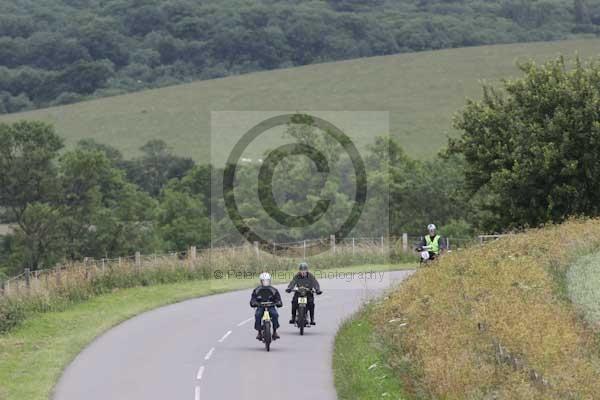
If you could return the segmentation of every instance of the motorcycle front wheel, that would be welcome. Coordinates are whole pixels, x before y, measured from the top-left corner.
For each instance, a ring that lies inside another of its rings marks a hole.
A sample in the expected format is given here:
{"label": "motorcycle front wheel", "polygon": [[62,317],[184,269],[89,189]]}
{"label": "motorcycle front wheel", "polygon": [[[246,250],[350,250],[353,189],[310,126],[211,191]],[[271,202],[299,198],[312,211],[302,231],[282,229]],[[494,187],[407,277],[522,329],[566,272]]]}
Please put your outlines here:
{"label": "motorcycle front wheel", "polygon": [[306,311],[305,307],[300,307],[298,311],[298,318],[297,322],[300,330],[300,335],[304,335],[304,330],[306,323]]}
{"label": "motorcycle front wheel", "polygon": [[271,333],[271,322],[269,321],[265,321],[263,325],[263,340],[265,344],[265,347],[268,352],[270,351],[270,346],[272,338]]}

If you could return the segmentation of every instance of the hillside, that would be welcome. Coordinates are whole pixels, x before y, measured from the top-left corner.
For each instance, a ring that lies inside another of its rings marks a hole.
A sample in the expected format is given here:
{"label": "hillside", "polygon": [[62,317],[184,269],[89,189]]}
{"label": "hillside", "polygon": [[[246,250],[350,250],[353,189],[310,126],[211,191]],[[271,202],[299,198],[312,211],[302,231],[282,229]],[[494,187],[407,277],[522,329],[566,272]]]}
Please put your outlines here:
{"label": "hillside", "polygon": [[[43,120],[55,124],[58,131],[71,144],[84,137],[92,137],[101,142],[117,146],[128,156],[134,155],[139,147],[150,139],[161,138],[168,142],[178,154],[190,156],[199,161],[209,159],[209,143],[210,112],[221,110],[366,110],[389,111],[391,131],[412,156],[431,156],[445,144],[447,135],[456,134],[451,128],[452,115],[463,106],[467,97],[478,97],[481,91],[479,80],[496,80],[516,74],[515,62],[531,58],[540,61],[562,54],[573,56],[577,51],[582,58],[598,55],[600,47],[600,39],[488,46],[414,53],[314,65],[197,82],[29,112],[1,116],[0,121],[13,121],[23,119]],[[223,155],[231,149],[233,142],[225,136],[213,144],[218,155]],[[373,129],[365,129],[363,146],[373,134],[383,133]]]}
{"label": "hillside", "polygon": [[325,62],[429,50],[484,45],[568,39],[583,35],[597,35],[600,31],[600,0],[505,0],[498,2],[487,0],[204,0],[76,0],[0,0],[0,114],[74,103],[79,101],[194,81]]}

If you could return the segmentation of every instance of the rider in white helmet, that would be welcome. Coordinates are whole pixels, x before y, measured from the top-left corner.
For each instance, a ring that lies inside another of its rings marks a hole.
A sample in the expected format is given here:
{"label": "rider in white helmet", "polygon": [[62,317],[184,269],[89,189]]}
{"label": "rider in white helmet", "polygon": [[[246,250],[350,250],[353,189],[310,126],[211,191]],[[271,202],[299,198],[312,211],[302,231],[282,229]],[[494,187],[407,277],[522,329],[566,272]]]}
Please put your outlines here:
{"label": "rider in white helmet", "polygon": [[445,251],[446,247],[446,242],[441,236],[437,234],[436,230],[436,226],[434,224],[430,224],[427,226],[428,234],[423,239],[419,245],[419,248],[421,252],[421,260],[425,261],[429,259],[433,260]]}
{"label": "rider in white helmet", "polygon": [[259,275],[260,285],[253,290],[250,302],[250,306],[257,309],[255,315],[255,330],[258,330],[257,340],[262,340],[261,323],[262,316],[264,312],[264,307],[260,306],[260,302],[272,302],[276,305],[269,307],[269,311],[273,324],[273,332],[272,339],[275,340],[280,338],[276,331],[279,328],[278,313],[275,307],[282,307],[282,300],[279,292],[275,287],[271,286],[271,276],[268,272],[264,272]]}

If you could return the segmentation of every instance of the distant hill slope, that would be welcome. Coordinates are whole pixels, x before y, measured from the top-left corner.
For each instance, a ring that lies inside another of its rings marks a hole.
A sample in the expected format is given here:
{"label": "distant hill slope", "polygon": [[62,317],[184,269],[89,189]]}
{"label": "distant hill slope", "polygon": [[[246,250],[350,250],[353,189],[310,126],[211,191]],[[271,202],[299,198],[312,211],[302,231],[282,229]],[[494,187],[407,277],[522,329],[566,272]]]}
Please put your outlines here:
{"label": "distant hill slope", "polygon": [[[170,144],[178,154],[192,157],[199,162],[209,158],[210,112],[221,110],[333,110],[349,111],[362,110],[390,111],[391,133],[398,138],[410,154],[417,157],[432,156],[446,143],[446,136],[456,134],[451,128],[452,115],[463,106],[467,97],[480,97],[480,79],[495,80],[516,75],[515,62],[531,58],[540,61],[562,54],[572,56],[577,52],[583,59],[600,54],[600,39],[551,42],[475,47],[378,57],[300,67],[198,82],[29,112],[1,116],[0,121],[13,121],[23,119],[41,120],[53,123],[70,145],[82,138],[92,137],[101,142],[116,146],[128,156],[136,154],[138,148],[150,139],[161,138]],[[225,154],[232,148],[234,140],[224,135],[212,145],[217,154]],[[361,145],[370,142],[373,135],[380,133],[366,128]]]}
{"label": "distant hill slope", "polygon": [[75,103],[79,101],[206,79],[326,62],[420,51],[498,44],[559,40],[600,34],[600,0],[264,0],[0,0],[0,114]]}

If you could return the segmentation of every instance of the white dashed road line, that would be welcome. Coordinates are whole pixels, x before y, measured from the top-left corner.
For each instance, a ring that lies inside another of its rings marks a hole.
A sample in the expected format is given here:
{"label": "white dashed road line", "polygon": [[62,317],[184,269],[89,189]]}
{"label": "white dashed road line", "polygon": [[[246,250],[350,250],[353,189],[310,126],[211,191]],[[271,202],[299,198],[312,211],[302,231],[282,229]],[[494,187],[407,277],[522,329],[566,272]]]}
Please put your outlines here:
{"label": "white dashed road line", "polygon": [[219,343],[223,343],[226,338],[233,332],[231,330],[227,332],[222,338],[218,340]]}
{"label": "white dashed road line", "polygon": [[196,375],[197,380],[201,380],[204,372],[205,368],[204,366],[201,366],[198,371],[197,376]]}
{"label": "white dashed road line", "polygon": [[211,348],[204,358],[204,360],[209,360],[213,354],[215,350],[214,346],[213,348]]}
{"label": "white dashed road line", "polygon": [[200,400],[200,386],[196,386],[195,389],[195,400]]}
{"label": "white dashed road line", "polygon": [[243,321],[237,324],[239,325],[236,326],[240,327],[249,322],[255,319],[251,317],[252,318],[248,318],[248,319]]}

